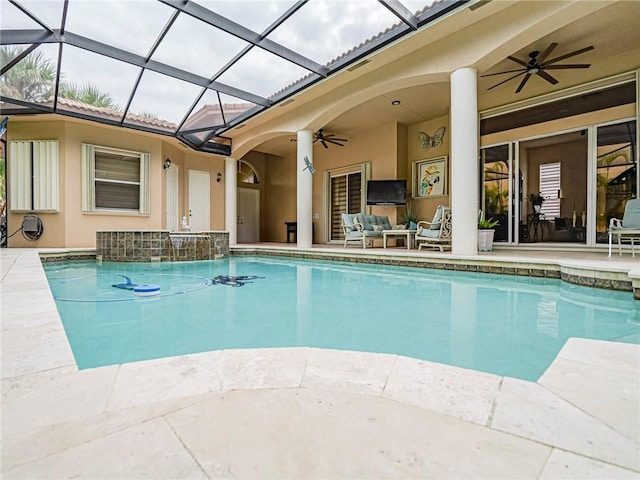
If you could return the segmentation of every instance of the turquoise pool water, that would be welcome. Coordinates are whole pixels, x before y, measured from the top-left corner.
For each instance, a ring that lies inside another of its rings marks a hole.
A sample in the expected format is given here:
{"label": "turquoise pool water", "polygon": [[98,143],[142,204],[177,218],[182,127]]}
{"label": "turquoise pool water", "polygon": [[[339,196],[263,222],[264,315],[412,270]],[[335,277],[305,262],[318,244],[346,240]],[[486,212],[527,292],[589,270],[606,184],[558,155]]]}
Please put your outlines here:
{"label": "turquoise pool water", "polygon": [[[241,257],[205,262],[155,263],[151,264],[78,262],[44,265],[77,364],[80,369],[221,349],[306,346],[398,354],[528,380],[537,380],[570,336],[640,344],[640,303],[629,293],[586,288],[547,279],[292,259],[277,257]],[[141,298],[125,286],[129,283],[159,285],[160,294]]]}

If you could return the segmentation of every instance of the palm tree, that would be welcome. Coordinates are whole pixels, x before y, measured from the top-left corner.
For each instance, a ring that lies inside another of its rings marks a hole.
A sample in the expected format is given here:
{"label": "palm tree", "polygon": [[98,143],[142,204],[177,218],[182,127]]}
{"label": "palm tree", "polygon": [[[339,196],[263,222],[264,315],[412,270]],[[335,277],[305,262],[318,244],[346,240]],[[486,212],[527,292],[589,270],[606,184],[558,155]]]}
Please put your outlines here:
{"label": "palm tree", "polygon": [[[56,74],[55,64],[41,52],[35,50],[20,61],[5,73],[0,80],[0,91],[2,95],[20,100],[31,101],[41,101],[46,100],[52,95]],[[1,46],[0,51],[0,65],[5,66],[23,51],[19,46]]]}
{"label": "palm tree", "polygon": [[81,86],[70,83],[61,83],[60,85],[59,94],[61,97],[98,107],[107,108],[114,110],[120,110],[120,108],[114,101],[110,94],[99,91],[98,88],[90,84],[85,84]]}

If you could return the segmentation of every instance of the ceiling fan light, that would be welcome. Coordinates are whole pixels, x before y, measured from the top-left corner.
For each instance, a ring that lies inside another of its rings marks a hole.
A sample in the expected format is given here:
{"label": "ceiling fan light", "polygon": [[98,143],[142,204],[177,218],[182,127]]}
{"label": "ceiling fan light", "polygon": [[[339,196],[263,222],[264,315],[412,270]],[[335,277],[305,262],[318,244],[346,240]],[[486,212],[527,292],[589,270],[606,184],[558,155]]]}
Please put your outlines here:
{"label": "ceiling fan light", "polygon": [[540,70],[540,68],[536,67],[534,67],[527,70],[527,73],[530,75],[537,74]]}

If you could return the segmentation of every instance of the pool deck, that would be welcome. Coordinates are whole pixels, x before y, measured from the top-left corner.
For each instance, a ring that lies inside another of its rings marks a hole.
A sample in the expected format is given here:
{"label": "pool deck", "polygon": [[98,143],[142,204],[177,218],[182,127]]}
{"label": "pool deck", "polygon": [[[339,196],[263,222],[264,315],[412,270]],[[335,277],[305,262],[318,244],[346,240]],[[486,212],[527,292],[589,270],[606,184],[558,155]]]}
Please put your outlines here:
{"label": "pool deck", "polygon": [[[640,478],[640,346],[571,338],[542,377],[534,383],[394,355],[301,348],[217,351],[78,371],[36,249],[0,249],[0,291],[2,334],[2,388],[1,479],[66,478],[381,478]],[[594,278],[625,273],[632,279],[640,278],[640,258],[599,253],[526,251],[495,251],[470,258],[436,253],[423,254],[431,262],[472,265],[549,265],[544,269],[573,269],[578,277],[592,270]],[[419,254],[414,250],[311,248],[316,256],[337,254],[368,261],[368,255],[403,261]],[[247,251],[271,248],[276,253],[292,247],[261,245],[240,247]]]}

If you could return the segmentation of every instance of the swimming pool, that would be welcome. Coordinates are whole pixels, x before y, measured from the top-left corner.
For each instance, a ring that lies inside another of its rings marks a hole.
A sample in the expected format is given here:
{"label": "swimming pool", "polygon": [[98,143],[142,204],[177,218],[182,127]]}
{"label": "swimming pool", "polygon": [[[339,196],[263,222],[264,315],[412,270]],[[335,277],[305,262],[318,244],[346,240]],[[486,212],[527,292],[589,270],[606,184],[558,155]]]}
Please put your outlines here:
{"label": "swimming pool", "polygon": [[[166,263],[118,263],[76,262],[45,264],[45,271],[77,363],[80,369],[222,349],[304,346],[397,354],[527,380],[537,380],[570,336],[640,344],[640,306],[629,293],[582,287],[550,279],[299,259],[279,257],[242,256],[213,261]],[[157,295],[140,297],[129,287],[134,284],[159,286]]]}

